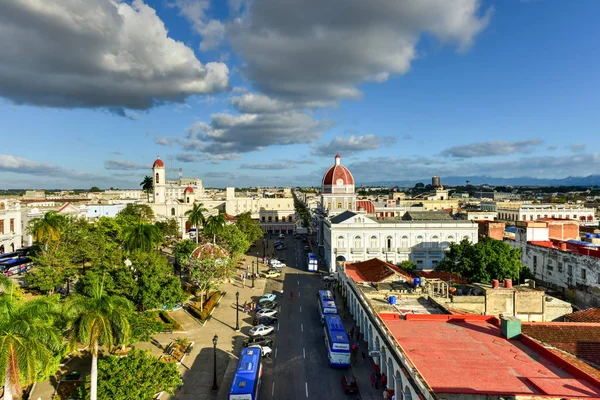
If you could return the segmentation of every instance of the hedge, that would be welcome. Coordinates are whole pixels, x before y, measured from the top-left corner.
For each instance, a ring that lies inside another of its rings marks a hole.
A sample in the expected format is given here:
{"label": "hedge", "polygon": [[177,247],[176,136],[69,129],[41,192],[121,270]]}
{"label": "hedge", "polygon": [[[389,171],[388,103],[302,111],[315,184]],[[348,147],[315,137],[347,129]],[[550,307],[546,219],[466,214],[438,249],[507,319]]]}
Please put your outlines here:
{"label": "hedge", "polygon": [[221,292],[217,291],[212,293],[202,309],[199,308],[193,305],[189,305],[189,312],[195,317],[199,319],[203,324],[207,320],[211,312],[215,307],[221,296]]}
{"label": "hedge", "polygon": [[165,311],[159,311],[158,315],[160,319],[164,322],[166,326],[164,328],[165,330],[178,331],[182,331],[183,329],[179,323],[174,319]]}

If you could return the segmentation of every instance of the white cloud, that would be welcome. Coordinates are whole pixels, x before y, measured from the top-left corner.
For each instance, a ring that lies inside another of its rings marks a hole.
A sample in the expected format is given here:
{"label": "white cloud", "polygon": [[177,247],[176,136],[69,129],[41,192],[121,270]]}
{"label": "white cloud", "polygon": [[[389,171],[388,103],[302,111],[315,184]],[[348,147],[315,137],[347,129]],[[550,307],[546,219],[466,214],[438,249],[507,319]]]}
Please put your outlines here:
{"label": "white cloud", "polygon": [[468,144],[469,145],[454,146],[441,152],[442,156],[447,156],[461,158],[484,157],[510,154],[515,153],[524,153],[531,152],[534,147],[541,145],[543,141],[539,139],[526,140],[528,141],[510,142],[499,140]]}
{"label": "white cloud", "polygon": [[297,167],[296,163],[290,162],[275,162],[271,163],[247,164],[243,164],[239,167],[242,169],[269,170],[293,169]]}
{"label": "white cloud", "polygon": [[210,7],[210,1],[206,0],[175,0],[174,3],[169,4],[169,6],[179,8],[180,12],[187,20],[191,22],[194,31],[201,35],[202,39],[200,46],[200,50],[205,51],[211,50],[217,48],[223,40],[225,36],[225,26],[218,20],[208,18],[207,11]]}
{"label": "white cloud", "polygon": [[455,44],[461,51],[470,48],[476,35],[487,26],[492,12],[492,8],[482,11],[478,0],[422,0],[418,1],[360,0],[306,0],[299,2],[283,2],[279,0],[262,0],[248,3],[245,11],[228,26],[228,36],[233,47],[244,60],[243,72],[259,91],[270,97],[296,102],[317,101],[333,101],[343,98],[358,98],[362,95],[358,88],[362,82],[384,82],[392,75],[406,73],[417,56],[416,46],[422,34],[429,34],[443,43]]}
{"label": "white cloud", "polygon": [[0,154],[0,172],[7,172],[45,177],[62,178],[80,181],[84,181],[101,178],[101,176],[89,173],[81,172],[73,170],[69,170],[52,164],[34,161],[19,157],[4,154]]}
{"label": "white cloud", "polygon": [[586,144],[584,143],[573,143],[575,144],[571,144],[569,147],[572,152],[579,153],[584,152],[586,148]]}
{"label": "white cloud", "polygon": [[124,160],[114,159],[104,161],[105,169],[112,170],[149,170],[153,167],[149,164],[142,164],[130,161]]}
{"label": "white cloud", "polygon": [[[195,56],[193,50],[182,43],[169,38],[164,24],[153,9],[139,0],[128,2],[97,0],[63,0],[59,1],[7,0],[0,2],[0,91],[0,95],[16,103],[55,107],[106,108],[120,115],[127,115],[123,109],[147,109],[166,102],[182,102],[191,95],[216,93],[227,89],[229,70],[225,64],[211,61],[204,66]],[[128,116],[135,118],[136,113]]]}
{"label": "white cloud", "polygon": [[348,137],[336,137],[328,143],[314,143],[311,147],[311,154],[319,156],[332,156],[338,153],[345,155],[349,155],[364,151],[378,149],[383,143],[393,143],[395,140],[389,137],[381,138],[373,134],[367,134],[360,136],[352,135]]}

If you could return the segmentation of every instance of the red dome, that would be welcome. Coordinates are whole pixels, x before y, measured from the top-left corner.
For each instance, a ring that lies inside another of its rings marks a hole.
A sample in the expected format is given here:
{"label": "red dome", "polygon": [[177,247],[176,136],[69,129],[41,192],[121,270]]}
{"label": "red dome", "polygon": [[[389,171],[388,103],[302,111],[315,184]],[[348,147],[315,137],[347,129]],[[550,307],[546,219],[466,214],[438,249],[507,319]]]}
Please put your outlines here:
{"label": "red dome", "polygon": [[160,159],[159,155],[156,160],[153,164],[153,168],[160,167],[164,168],[164,162]]}
{"label": "red dome", "polygon": [[322,183],[322,186],[334,186],[338,185],[338,182],[341,178],[340,185],[354,185],[354,180],[352,175],[348,169],[341,164],[341,158],[338,154],[335,157],[335,164],[331,167],[329,169],[324,176]]}
{"label": "red dome", "polygon": [[184,195],[186,193],[192,193],[194,192],[192,187],[188,186],[184,191]]}

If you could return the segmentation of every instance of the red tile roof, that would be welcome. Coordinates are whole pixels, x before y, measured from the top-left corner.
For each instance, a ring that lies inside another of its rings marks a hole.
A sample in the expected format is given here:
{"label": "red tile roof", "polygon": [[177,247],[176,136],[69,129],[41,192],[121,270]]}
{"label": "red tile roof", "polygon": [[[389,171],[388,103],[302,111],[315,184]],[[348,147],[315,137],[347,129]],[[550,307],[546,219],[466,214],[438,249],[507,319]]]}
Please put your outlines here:
{"label": "red tile roof", "polygon": [[355,282],[380,282],[396,274],[400,275],[408,280],[412,279],[409,273],[394,265],[378,259],[374,258],[369,260],[361,262],[349,263],[346,264],[346,272]]}
{"label": "red tile roof", "polygon": [[558,349],[565,351],[583,359],[600,365],[600,324],[596,323],[522,323],[522,333],[541,342],[548,344]]}
{"label": "red tile roof", "polygon": [[373,203],[369,200],[357,200],[356,203],[356,209],[357,211],[359,207],[363,207],[364,211],[370,214],[374,214],[375,212],[375,207]]}
{"label": "red tile roof", "polygon": [[564,316],[566,322],[583,322],[596,323],[600,323],[600,307],[596,308],[593,308],[572,313]]}
{"label": "red tile roof", "polygon": [[414,274],[420,277],[431,279],[439,279],[446,282],[450,282],[463,284],[467,284],[468,280],[459,276],[458,274],[454,273],[445,272],[439,271],[415,271]]}

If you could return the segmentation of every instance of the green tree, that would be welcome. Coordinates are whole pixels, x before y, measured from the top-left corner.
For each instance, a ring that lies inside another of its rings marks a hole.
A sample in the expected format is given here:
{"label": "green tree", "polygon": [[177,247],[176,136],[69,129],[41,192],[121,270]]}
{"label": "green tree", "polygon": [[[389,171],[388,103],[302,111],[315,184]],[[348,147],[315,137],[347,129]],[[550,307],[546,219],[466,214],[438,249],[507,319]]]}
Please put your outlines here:
{"label": "green tree", "polygon": [[186,264],[190,256],[193,251],[198,245],[192,240],[186,239],[187,240],[182,240],[176,243],[174,249],[173,255],[180,263]]}
{"label": "green tree", "polygon": [[231,224],[232,225],[225,225],[225,226],[219,238],[219,245],[227,250],[234,259],[243,254],[250,248],[250,243],[247,238],[245,234],[235,225]]}
{"label": "green tree", "polygon": [[153,178],[150,176],[145,176],[143,180],[140,184],[141,187],[142,185],[142,190],[147,194],[147,198],[149,202],[149,195],[153,190]]}
{"label": "green tree", "polygon": [[231,275],[234,265],[229,257],[223,256],[216,256],[212,254],[204,254],[202,258],[195,258],[189,261],[190,276],[191,280],[198,286],[198,290],[201,294],[201,302],[203,303],[204,296],[208,294],[210,290],[219,288],[224,279]]}
{"label": "green tree", "polygon": [[35,241],[40,244],[42,243],[47,244],[53,241],[59,241],[61,236],[61,229],[66,219],[55,211],[49,211],[41,218],[32,220],[27,230],[32,234]]}
{"label": "green tree", "polygon": [[196,228],[196,238],[195,236],[196,243],[198,243],[199,237],[199,229],[200,225],[204,225],[205,219],[204,213],[208,211],[206,208],[204,208],[202,203],[198,204],[194,202],[192,209],[186,211],[185,214],[188,218],[189,223]]}
{"label": "green tree", "polygon": [[519,279],[521,275],[526,269],[521,262],[521,249],[516,249],[502,241],[489,238],[484,238],[476,244],[472,244],[466,239],[458,243],[450,245],[450,249],[447,253],[445,259],[440,263],[436,269],[456,273],[463,277],[475,282],[488,283],[493,279]]}
{"label": "green tree", "polygon": [[117,345],[126,343],[130,335],[130,327],[128,318],[132,310],[131,303],[123,297],[106,295],[102,281],[94,289],[92,298],[77,294],[70,297],[66,310],[68,316],[73,320],[71,329],[69,333],[71,345],[75,346],[77,342],[81,342],[89,347],[92,357],[90,384],[90,400],[97,400],[98,362],[98,351],[99,345],[105,345],[109,350]]}
{"label": "green tree", "polygon": [[46,294],[53,294],[56,287],[63,286],[66,282],[68,278],[74,275],[74,268],[71,262],[71,254],[70,249],[62,242],[51,242],[36,255],[31,258],[39,264],[33,271],[25,276],[25,279],[33,289],[35,288]]}
{"label": "green tree", "polygon": [[145,204],[127,204],[127,206],[117,214],[116,221],[124,228],[128,227],[126,226],[134,225],[140,222],[151,223],[154,218],[154,213],[152,209],[149,205]]}
{"label": "green tree", "polygon": [[164,237],[160,229],[154,225],[140,222],[137,224],[126,228],[123,234],[124,244],[125,249],[129,251],[138,250],[147,251],[151,250],[164,241]]}
{"label": "green tree", "polygon": [[[98,367],[98,398],[103,399],[119,400],[142,399],[150,399],[161,390],[170,394],[174,394],[174,390],[181,382],[179,371],[175,363],[166,363],[153,356],[147,351],[134,349],[125,357],[108,356],[100,360]],[[83,398],[87,400],[91,398],[89,389],[90,383],[86,382],[85,388],[81,390]]]}
{"label": "green tree", "polygon": [[90,188],[89,192],[101,192],[101,189],[98,187],[94,186]]}
{"label": "green tree", "polygon": [[216,244],[216,236],[221,234],[225,227],[226,222],[225,219],[224,214],[214,215],[209,217],[206,221],[204,228],[205,233],[213,235],[213,244]]}
{"label": "green tree", "polygon": [[172,218],[173,219],[169,219],[166,221],[158,221],[154,224],[160,229],[164,236],[177,236],[179,232],[179,226],[176,219]]}
{"label": "green tree", "polygon": [[21,396],[21,386],[33,383],[40,374],[48,375],[55,364],[53,360],[60,351],[63,343],[60,330],[53,323],[53,319],[60,309],[60,305],[55,297],[47,297],[25,302],[18,300],[14,293],[16,289],[2,277],[2,284],[8,291],[0,294],[0,370],[3,374],[4,390],[4,399],[12,400],[14,396]]}
{"label": "green tree", "polygon": [[250,212],[246,212],[238,215],[235,225],[245,234],[247,239],[251,244],[255,242],[264,236],[264,232],[262,230],[258,221],[252,219]]}
{"label": "green tree", "polygon": [[405,270],[406,271],[410,272],[415,270],[417,266],[416,265],[414,262],[407,260],[405,260],[399,264],[399,267]]}

